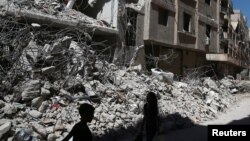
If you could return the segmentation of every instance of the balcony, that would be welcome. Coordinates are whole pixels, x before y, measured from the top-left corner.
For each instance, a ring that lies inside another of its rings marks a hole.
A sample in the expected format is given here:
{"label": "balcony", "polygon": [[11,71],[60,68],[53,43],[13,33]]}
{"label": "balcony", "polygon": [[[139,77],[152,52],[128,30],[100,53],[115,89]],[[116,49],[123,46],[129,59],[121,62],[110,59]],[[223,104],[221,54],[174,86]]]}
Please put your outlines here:
{"label": "balcony", "polygon": [[227,54],[206,54],[206,60],[208,61],[212,61],[223,62],[231,64],[238,66],[243,66],[241,65],[241,61],[240,59],[236,59],[231,56]]}

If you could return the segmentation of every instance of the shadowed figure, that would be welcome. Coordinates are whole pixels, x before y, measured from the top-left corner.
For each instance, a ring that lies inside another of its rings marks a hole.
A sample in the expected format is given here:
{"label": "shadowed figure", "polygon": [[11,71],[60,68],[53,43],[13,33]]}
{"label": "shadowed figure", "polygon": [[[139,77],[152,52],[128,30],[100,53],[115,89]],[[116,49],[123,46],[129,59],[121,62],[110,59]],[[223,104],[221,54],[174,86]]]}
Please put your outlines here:
{"label": "shadowed figure", "polygon": [[144,117],[143,121],[146,129],[146,141],[152,141],[153,139],[156,135],[158,128],[158,104],[156,94],[152,92],[149,92],[147,95],[146,102],[144,106]]}
{"label": "shadowed figure", "polygon": [[88,126],[87,127],[87,122],[91,122],[94,116],[94,110],[95,108],[91,105],[86,103],[81,105],[80,104],[79,111],[81,117],[81,121],[79,123],[75,124],[71,131],[70,132],[62,141],[67,141],[72,137],[73,137],[73,141],[92,141],[92,135],[90,130]]}

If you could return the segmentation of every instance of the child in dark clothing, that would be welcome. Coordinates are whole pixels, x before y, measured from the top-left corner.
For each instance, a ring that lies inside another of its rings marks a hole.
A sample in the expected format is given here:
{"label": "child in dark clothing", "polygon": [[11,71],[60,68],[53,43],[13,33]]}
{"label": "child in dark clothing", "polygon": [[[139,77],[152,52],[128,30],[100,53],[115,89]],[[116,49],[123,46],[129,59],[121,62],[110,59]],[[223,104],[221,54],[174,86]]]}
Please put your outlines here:
{"label": "child in dark clothing", "polygon": [[144,120],[146,127],[146,135],[147,139],[145,140],[149,141],[152,141],[157,132],[158,128],[158,104],[156,94],[152,92],[149,92],[147,95],[147,101],[145,105],[144,106]]}
{"label": "child in dark clothing", "polygon": [[89,129],[87,125],[87,122],[91,122],[94,116],[94,107],[92,105],[88,104],[85,103],[85,104],[80,105],[79,112],[81,117],[81,121],[75,125],[74,126],[70,132],[62,141],[67,141],[72,137],[73,137],[73,141],[92,141],[92,135],[90,130]]}

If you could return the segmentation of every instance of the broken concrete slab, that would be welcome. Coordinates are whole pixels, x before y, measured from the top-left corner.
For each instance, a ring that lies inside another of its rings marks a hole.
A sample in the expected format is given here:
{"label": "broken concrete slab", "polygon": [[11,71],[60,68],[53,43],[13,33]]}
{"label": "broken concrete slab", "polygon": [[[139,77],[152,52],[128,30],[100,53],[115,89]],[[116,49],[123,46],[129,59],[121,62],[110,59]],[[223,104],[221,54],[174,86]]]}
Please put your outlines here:
{"label": "broken concrete slab", "polygon": [[36,118],[41,118],[42,117],[42,113],[36,110],[32,110],[28,113],[31,117]]}
{"label": "broken concrete slab", "polygon": [[9,116],[10,116],[16,113],[17,111],[16,107],[14,105],[7,103],[6,102],[4,109],[3,107],[4,114],[8,115]]}
{"label": "broken concrete slab", "polygon": [[10,130],[11,126],[11,122],[7,121],[9,122],[6,122],[2,124],[0,124],[0,140],[2,136]]}
{"label": "broken concrete slab", "polygon": [[41,85],[42,85],[40,80],[31,80],[27,82],[22,86],[24,89],[22,93],[21,92],[22,100],[24,100],[25,101],[34,99],[35,98],[40,96],[41,92]]}
{"label": "broken concrete slab", "polygon": [[93,90],[91,85],[88,83],[86,84],[84,84],[85,91],[86,93],[89,97],[96,96],[96,94],[94,90]]}
{"label": "broken concrete slab", "polygon": [[19,69],[27,71],[32,71],[33,68],[32,67],[35,63],[37,60],[38,53],[39,51],[39,47],[36,43],[35,41],[31,40],[28,45],[23,51],[23,52],[16,65],[14,66],[16,67],[20,67],[21,65],[21,68]]}
{"label": "broken concrete slab", "polygon": [[216,91],[219,91],[218,86],[214,80],[212,80],[209,76],[208,78],[204,78],[203,85],[207,86],[207,88],[210,88]]}
{"label": "broken concrete slab", "polygon": [[[90,33],[94,32],[97,35],[108,35],[106,34],[114,35],[118,35],[118,33],[117,29],[106,27],[99,25],[97,21],[93,19],[89,20],[90,21],[95,21],[95,23],[94,24],[90,22],[91,24],[86,23],[86,20],[91,18],[85,16],[86,18],[73,19],[69,16],[72,11],[65,11],[60,14],[64,15],[62,17],[39,12],[38,10],[35,10],[36,12],[26,9],[20,9],[17,13],[16,8],[14,5],[8,5],[4,11],[5,12],[1,12],[0,10],[0,14],[4,15],[8,15],[13,16],[20,15],[20,18],[24,18],[26,22],[43,24],[52,26],[53,27],[67,28],[68,27],[76,27],[80,29],[86,29],[86,32],[90,32]],[[84,14],[81,13],[81,14],[84,18]],[[68,18],[62,18],[66,16]]]}
{"label": "broken concrete slab", "polygon": [[34,98],[31,102],[31,106],[37,108],[38,109],[41,105],[43,101],[43,98],[41,97],[36,97],[38,98]]}
{"label": "broken concrete slab", "polygon": [[44,126],[41,125],[37,123],[31,123],[32,128],[44,138],[46,138],[47,134],[47,132]]}
{"label": "broken concrete slab", "polygon": [[50,96],[51,96],[51,94],[50,90],[43,88],[41,88],[41,96],[45,97]]}
{"label": "broken concrete slab", "polygon": [[38,109],[38,111],[42,113],[46,112],[46,111],[49,107],[49,102],[47,101],[43,101],[41,105]]}
{"label": "broken concrete slab", "polygon": [[172,84],[174,76],[174,74],[170,72],[165,72],[162,70],[158,68],[153,68],[152,70],[151,68],[152,76],[156,77],[159,81],[171,83],[169,84]]}

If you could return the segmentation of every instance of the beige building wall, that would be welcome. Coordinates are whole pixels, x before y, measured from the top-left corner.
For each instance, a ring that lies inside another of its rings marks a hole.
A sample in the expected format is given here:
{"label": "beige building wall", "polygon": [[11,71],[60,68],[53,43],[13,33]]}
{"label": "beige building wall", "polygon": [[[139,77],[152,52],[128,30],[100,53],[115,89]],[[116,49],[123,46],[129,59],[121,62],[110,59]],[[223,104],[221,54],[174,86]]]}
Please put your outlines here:
{"label": "beige building wall", "polygon": [[219,23],[219,0],[210,0],[210,3],[206,3],[205,0],[198,0],[198,10],[199,14],[198,19],[198,42],[197,49],[207,52],[218,52],[219,42],[219,35],[218,31]]}
{"label": "beige building wall", "polygon": [[[209,52],[217,52],[218,44],[217,45],[218,40],[217,35],[218,37],[218,33],[217,31],[218,29],[206,23],[199,21],[199,25],[198,26],[199,30],[198,35],[198,49],[202,51]],[[210,28],[210,37],[207,37],[206,31],[207,33],[208,31],[207,32],[208,29],[206,28]]]}
{"label": "beige building wall", "polygon": [[219,0],[210,0],[210,4],[208,4],[204,1],[206,0],[198,0],[198,12],[201,13],[206,14],[206,16],[210,17],[216,21],[217,19],[218,14],[217,5],[219,2]]}
{"label": "beige building wall", "polygon": [[146,8],[145,13],[145,21],[146,21],[144,25],[144,40],[149,41],[150,41],[161,44],[174,44],[174,25],[176,24],[175,17],[175,10],[172,6],[175,4],[170,2],[172,2],[172,0],[165,1],[170,3],[164,5],[161,0],[153,0],[151,1],[149,0],[145,8]]}
{"label": "beige building wall", "polygon": [[178,0],[178,23],[177,21],[178,25],[177,33],[178,31],[177,38],[177,45],[186,48],[195,49],[196,45],[196,17],[197,19],[196,12],[196,1],[192,0]]}

